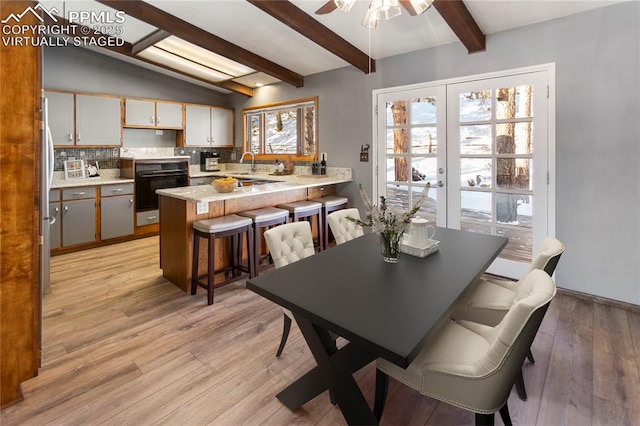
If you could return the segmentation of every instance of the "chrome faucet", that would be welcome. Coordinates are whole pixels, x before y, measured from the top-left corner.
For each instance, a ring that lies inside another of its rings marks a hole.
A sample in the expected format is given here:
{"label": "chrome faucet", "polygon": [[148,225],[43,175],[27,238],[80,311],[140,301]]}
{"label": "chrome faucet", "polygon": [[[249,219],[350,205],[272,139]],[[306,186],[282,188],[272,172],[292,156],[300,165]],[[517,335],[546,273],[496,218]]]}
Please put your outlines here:
{"label": "chrome faucet", "polygon": [[247,154],[251,155],[252,160],[251,163],[251,172],[256,172],[257,169],[255,163],[255,157],[253,153],[249,151],[242,153],[242,155],[239,163],[242,164],[245,156]]}

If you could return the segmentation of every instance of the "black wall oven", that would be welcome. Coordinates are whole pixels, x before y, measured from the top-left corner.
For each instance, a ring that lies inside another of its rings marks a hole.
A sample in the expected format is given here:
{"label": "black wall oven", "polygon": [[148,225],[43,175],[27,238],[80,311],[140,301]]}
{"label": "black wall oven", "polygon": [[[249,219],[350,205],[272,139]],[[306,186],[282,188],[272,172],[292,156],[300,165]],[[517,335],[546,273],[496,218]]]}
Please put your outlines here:
{"label": "black wall oven", "polygon": [[135,187],[136,211],[139,212],[158,209],[158,196],[155,191],[161,189],[188,186],[188,174],[189,164],[188,160],[162,160],[156,159],[154,160],[136,160],[135,165]]}

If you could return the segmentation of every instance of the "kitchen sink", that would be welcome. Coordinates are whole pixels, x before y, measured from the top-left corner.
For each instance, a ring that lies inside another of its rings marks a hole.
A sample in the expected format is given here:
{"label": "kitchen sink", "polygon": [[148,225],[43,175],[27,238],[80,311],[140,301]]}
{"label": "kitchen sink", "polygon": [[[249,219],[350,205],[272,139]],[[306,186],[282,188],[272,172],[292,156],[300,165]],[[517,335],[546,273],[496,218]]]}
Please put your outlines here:
{"label": "kitchen sink", "polygon": [[238,186],[241,187],[260,185],[275,183],[278,183],[276,182],[267,180],[257,179],[253,179],[237,178],[238,182]]}

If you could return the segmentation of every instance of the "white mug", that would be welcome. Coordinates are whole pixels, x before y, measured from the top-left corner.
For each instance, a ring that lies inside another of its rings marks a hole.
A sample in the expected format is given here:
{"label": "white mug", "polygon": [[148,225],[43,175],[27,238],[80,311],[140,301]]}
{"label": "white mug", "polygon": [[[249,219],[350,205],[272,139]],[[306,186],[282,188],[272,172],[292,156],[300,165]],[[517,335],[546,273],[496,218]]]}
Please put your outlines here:
{"label": "white mug", "polygon": [[435,227],[428,225],[428,220],[418,217],[411,219],[409,231],[405,244],[406,244],[412,247],[423,248],[428,246],[429,240],[433,238],[435,234]]}

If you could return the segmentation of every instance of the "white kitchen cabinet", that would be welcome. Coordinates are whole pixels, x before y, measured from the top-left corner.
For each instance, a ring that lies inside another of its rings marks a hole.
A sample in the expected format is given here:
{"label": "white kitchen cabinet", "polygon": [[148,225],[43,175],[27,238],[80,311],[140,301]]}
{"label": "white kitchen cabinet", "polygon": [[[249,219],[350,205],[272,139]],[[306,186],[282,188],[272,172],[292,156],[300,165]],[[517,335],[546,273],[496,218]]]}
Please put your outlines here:
{"label": "white kitchen cabinet", "polygon": [[62,190],[62,246],[64,247],[96,241],[96,234],[95,229],[96,218],[95,187],[80,187],[76,188],[67,188]]}
{"label": "white kitchen cabinet", "polygon": [[182,103],[165,102],[148,100],[125,99],[125,118],[124,125],[128,127],[159,128],[170,128],[183,129],[182,110]]}
{"label": "white kitchen cabinet", "polygon": [[73,145],[75,142],[75,125],[73,117],[75,106],[75,98],[73,93],[45,92],[45,98],[47,99],[49,115],[49,126],[54,145]]}
{"label": "white kitchen cabinet", "polygon": [[45,96],[48,100],[48,122],[55,146],[119,146],[121,142],[121,99],[117,97],[86,95],[75,94],[71,93],[46,91]]}
{"label": "white kitchen cabinet", "polygon": [[76,145],[121,145],[121,98],[76,94]]}
{"label": "white kitchen cabinet", "polygon": [[212,131],[212,146],[217,146],[221,147],[234,145],[234,110],[225,108],[213,107],[211,109]]}
{"label": "white kitchen cabinet", "polygon": [[198,105],[186,105],[185,112],[185,145],[190,146],[199,146],[230,147],[234,145],[234,110],[226,108]]}
{"label": "white kitchen cabinet", "polygon": [[121,185],[105,185],[100,188],[101,192],[100,221],[101,225],[101,240],[103,240],[134,234],[134,214],[133,191],[133,184],[125,184]]}

